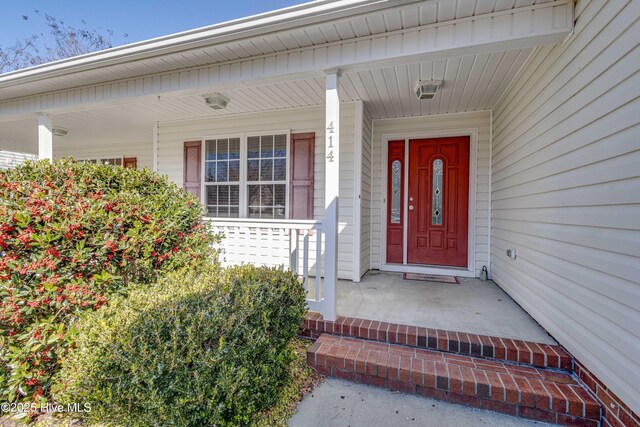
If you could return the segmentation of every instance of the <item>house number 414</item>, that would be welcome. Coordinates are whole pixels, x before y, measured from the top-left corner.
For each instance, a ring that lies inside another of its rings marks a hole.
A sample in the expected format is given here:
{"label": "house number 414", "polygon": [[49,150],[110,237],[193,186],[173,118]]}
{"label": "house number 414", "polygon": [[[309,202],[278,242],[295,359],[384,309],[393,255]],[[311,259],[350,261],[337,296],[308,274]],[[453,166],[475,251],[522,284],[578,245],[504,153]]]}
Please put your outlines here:
{"label": "house number 414", "polygon": [[329,162],[334,162],[333,145],[333,136],[335,128],[334,129],[333,121],[331,121],[328,126],[327,129],[328,133],[327,148],[328,153],[327,155],[327,159],[329,159]]}

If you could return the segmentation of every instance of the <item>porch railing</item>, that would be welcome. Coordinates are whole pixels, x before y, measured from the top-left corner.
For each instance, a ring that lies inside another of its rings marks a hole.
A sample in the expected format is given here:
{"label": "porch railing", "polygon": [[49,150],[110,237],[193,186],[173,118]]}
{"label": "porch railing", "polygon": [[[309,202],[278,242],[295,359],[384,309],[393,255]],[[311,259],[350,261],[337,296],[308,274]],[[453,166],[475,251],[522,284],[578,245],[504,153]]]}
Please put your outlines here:
{"label": "porch railing", "polygon": [[224,265],[244,264],[264,265],[272,267],[288,268],[300,277],[307,293],[307,301],[310,310],[322,312],[323,293],[323,231],[321,222],[310,220],[283,220],[227,219],[216,218],[209,220],[215,233],[223,233],[221,260]]}

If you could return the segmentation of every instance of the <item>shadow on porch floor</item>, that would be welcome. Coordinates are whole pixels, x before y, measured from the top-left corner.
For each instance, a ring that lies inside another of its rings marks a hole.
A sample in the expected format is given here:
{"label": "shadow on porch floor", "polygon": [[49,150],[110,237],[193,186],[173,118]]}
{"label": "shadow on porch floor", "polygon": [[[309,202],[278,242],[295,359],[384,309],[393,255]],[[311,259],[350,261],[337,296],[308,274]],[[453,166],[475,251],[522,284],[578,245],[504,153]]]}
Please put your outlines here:
{"label": "shadow on porch floor", "polygon": [[556,344],[555,340],[500,288],[492,281],[484,282],[477,279],[459,278],[460,284],[449,284],[423,281],[403,280],[401,273],[370,271],[362,278],[361,283],[339,280],[337,290],[337,312],[339,316],[344,316],[471,333],[512,338],[550,344]]}

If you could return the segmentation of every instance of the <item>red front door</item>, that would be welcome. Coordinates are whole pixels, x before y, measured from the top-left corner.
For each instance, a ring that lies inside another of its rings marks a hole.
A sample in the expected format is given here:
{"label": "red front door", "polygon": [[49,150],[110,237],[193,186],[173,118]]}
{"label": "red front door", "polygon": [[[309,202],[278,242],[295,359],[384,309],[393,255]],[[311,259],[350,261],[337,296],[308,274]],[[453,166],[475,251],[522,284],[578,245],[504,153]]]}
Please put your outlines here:
{"label": "red front door", "polygon": [[409,264],[422,264],[467,267],[468,251],[468,206],[470,137],[449,137],[447,138],[418,139],[409,141],[407,260]]}

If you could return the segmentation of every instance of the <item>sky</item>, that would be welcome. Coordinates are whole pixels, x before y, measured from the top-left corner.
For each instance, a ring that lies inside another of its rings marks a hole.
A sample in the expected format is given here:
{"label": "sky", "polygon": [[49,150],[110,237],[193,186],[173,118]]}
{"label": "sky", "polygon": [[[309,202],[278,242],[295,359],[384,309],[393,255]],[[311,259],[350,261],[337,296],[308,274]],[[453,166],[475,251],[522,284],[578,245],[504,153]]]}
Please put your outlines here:
{"label": "sky", "polygon": [[[105,0],[101,1],[89,0],[0,0],[0,47],[10,47],[17,41],[41,32],[46,32],[46,27],[42,18],[36,14],[35,10],[51,15],[74,27],[82,27],[81,21],[85,20],[89,29],[113,30],[112,44],[115,46],[192,29],[306,2],[307,0],[185,0],[178,1],[164,0]],[[28,20],[23,20],[23,15],[28,16]],[[125,39],[124,34],[129,34]]]}

